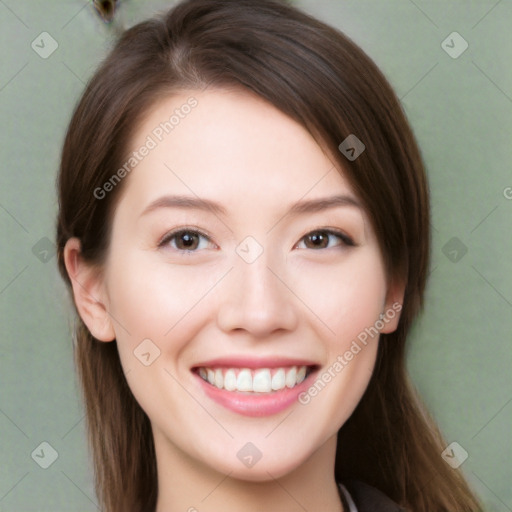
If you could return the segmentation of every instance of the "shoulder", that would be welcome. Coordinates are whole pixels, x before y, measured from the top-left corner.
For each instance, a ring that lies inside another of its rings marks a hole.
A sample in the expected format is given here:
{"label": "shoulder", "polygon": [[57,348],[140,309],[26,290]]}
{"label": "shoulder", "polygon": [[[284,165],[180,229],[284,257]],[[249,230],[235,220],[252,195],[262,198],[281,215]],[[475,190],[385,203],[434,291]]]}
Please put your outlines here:
{"label": "shoulder", "polygon": [[357,512],[405,512],[405,510],[380,491],[373,487],[362,482],[353,480],[340,482],[340,488],[343,493],[343,488],[347,491],[350,497],[357,508]]}

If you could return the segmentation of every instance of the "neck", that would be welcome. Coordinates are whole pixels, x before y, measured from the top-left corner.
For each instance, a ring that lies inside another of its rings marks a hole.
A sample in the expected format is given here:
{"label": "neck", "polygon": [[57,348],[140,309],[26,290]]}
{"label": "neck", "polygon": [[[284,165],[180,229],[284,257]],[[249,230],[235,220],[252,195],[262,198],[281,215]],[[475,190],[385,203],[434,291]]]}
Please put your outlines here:
{"label": "neck", "polygon": [[273,477],[270,470],[265,472],[268,476],[262,481],[251,481],[234,478],[231,474],[222,474],[197,459],[193,459],[156,432],[154,432],[155,447],[157,456],[158,480],[158,496],[156,512],[211,512],[221,510],[225,512],[254,512],[263,510],[285,512],[304,512],[304,510],[321,510],[327,512],[344,512],[334,475],[334,463],[336,447],[336,435],[331,438],[298,467],[278,478]]}

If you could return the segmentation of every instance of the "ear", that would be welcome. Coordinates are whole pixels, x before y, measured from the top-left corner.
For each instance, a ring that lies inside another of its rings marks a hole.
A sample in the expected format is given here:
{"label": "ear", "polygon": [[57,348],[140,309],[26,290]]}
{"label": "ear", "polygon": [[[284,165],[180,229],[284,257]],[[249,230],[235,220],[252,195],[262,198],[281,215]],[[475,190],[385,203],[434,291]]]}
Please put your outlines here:
{"label": "ear", "polygon": [[388,290],[382,312],[381,319],[385,326],[379,331],[382,333],[390,333],[395,331],[398,325],[402,308],[405,289],[405,283],[399,280],[393,280],[388,287]]}
{"label": "ear", "polygon": [[108,311],[108,302],[101,273],[98,268],[84,262],[81,256],[81,246],[79,238],[72,238],[67,241],[64,250],[64,260],[67,271],[70,278],[73,290],[74,300],[79,314],[93,336],[98,340],[106,342],[115,340],[115,333],[110,315]]}

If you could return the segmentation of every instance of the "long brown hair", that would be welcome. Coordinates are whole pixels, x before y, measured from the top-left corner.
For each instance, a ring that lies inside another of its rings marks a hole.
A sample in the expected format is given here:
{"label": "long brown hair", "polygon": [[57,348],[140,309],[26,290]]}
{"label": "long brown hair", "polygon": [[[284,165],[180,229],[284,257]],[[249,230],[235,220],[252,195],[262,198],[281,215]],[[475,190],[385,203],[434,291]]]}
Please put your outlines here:
{"label": "long brown hair", "polygon": [[[381,335],[374,374],[360,404],[338,434],[335,474],[337,480],[356,478],[376,487],[412,512],[475,512],[481,508],[459,471],[451,469],[441,458],[444,443],[438,430],[421,405],[407,376],[405,365],[405,338],[423,303],[430,253],[429,194],[420,152],[399,102],[386,79],[369,57],[345,35],[279,0],[187,0],[160,16],[137,25],[126,31],[92,78],[74,112],[64,143],[58,180],[59,212],[57,222],[58,265],[63,278],[70,284],[62,253],[68,238],[77,237],[81,242],[82,259],[101,268],[109,242],[114,207],[128,177],[102,200],[94,194],[123,163],[133,131],[141,117],[160,98],[179,89],[242,87],[255,93],[304,126],[331,154],[365,207],[379,242],[389,278],[407,283],[400,320],[396,332]],[[98,498],[105,512],[154,511],[158,493],[155,455],[149,419],[134,398],[126,382],[115,343],[98,343],[78,316],[75,332],[75,357],[85,401],[89,438],[92,449]],[[338,149],[338,145],[352,133],[367,146],[363,154],[351,162]]]}

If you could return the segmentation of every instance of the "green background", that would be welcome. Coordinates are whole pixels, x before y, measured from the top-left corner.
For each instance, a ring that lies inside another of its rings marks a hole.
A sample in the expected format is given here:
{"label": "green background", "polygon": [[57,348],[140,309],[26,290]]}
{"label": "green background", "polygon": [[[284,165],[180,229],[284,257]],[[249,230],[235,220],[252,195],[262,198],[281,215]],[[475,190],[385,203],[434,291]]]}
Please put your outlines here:
{"label": "green background", "polygon": [[[425,312],[414,327],[408,361],[412,378],[450,443],[456,440],[469,455],[461,467],[490,512],[512,511],[512,346],[512,234],[512,1],[303,0],[297,4],[348,34],[377,62],[395,88],[416,133],[427,166],[432,194],[433,249],[431,274]],[[22,1],[0,0],[0,150],[0,225],[2,245],[0,263],[0,511],[97,511],[85,438],[84,419],[72,361],[71,327],[73,320],[67,292],[57,273],[53,242],[56,211],[55,180],[63,135],[72,110],[89,77],[110,47],[117,29],[128,27],[174,2],[164,1],[122,1],[115,24],[108,27],[97,16],[90,2],[75,0]],[[47,470],[37,464],[40,443],[49,442],[59,456]],[[46,38],[43,51],[49,51],[51,41],[41,33],[47,31],[59,46],[48,58],[43,58],[31,47]],[[450,45],[452,53],[461,50],[464,39],[470,46],[455,59],[442,48]],[[463,39],[447,38],[455,30]]]}

